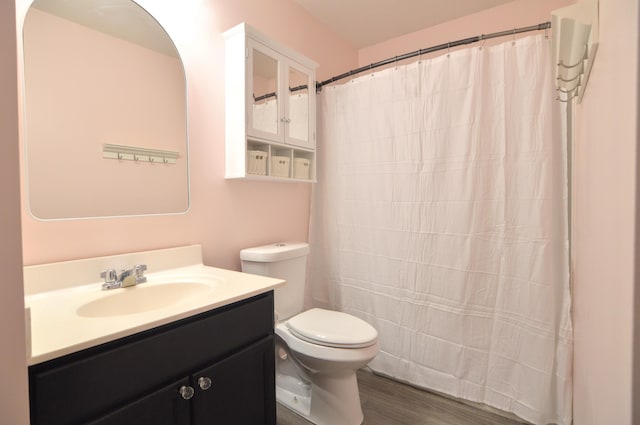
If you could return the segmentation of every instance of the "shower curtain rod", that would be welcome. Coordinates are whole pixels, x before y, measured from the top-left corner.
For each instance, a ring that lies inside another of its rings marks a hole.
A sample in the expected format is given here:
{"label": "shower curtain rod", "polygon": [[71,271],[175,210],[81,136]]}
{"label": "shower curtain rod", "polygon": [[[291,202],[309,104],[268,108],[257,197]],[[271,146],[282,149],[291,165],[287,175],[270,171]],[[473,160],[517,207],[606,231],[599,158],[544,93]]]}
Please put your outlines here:
{"label": "shower curtain rod", "polygon": [[316,82],[316,91],[321,91],[322,87],[326,85],[362,72],[368,71],[378,67],[394,63],[417,56],[442,50],[473,43],[489,39],[533,31],[538,31],[551,28],[551,22],[548,21],[541,24],[507,30],[488,34],[484,34],[477,36],[441,44],[401,55],[367,65],[333,77],[327,80],[320,82]]}

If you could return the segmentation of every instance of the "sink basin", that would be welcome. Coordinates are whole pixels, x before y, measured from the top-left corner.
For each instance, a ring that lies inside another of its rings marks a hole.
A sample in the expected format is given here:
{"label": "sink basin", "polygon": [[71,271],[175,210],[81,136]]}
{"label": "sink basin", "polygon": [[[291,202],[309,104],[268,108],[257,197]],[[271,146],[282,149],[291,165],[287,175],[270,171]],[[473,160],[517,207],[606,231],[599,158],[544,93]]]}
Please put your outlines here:
{"label": "sink basin", "polygon": [[103,317],[135,314],[168,307],[182,302],[189,299],[198,298],[214,290],[210,284],[197,282],[181,282],[179,283],[172,283],[149,285],[142,284],[131,287],[111,290],[114,294],[108,294],[100,298],[84,304],[77,309],[77,314],[82,317]]}

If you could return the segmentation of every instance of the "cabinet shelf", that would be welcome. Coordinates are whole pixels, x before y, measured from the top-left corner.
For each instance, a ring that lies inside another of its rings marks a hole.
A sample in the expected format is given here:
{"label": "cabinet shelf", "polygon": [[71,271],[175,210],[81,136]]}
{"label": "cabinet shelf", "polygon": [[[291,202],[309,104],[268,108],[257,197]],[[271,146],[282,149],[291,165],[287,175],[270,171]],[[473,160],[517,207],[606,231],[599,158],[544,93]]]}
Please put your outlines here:
{"label": "cabinet shelf", "polygon": [[226,59],[225,92],[225,177],[258,180],[301,182],[315,182],[316,136],[315,107],[315,75],[316,63],[294,51],[270,39],[244,23],[225,32],[225,55]]}

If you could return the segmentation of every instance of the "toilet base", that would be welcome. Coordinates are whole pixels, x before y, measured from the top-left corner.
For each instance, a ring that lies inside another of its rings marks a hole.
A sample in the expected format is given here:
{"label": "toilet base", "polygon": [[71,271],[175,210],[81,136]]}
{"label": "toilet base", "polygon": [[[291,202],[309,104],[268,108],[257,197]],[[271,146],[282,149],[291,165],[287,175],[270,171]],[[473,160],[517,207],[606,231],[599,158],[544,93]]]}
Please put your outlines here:
{"label": "toilet base", "polygon": [[308,420],[310,420],[309,414],[310,414],[311,397],[300,396],[280,387],[276,387],[276,401],[290,410],[303,417]]}
{"label": "toilet base", "polygon": [[340,348],[324,346],[310,343],[294,336],[284,323],[276,325],[275,332],[277,336],[276,347],[276,398],[283,405],[316,425],[360,425],[363,421],[363,414],[360,402],[356,371],[367,364],[380,351],[377,341],[370,346],[359,348]]}
{"label": "toilet base", "polygon": [[276,385],[276,398],[279,403],[313,423],[317,425],[361,425],[364,418],[361,407],[356,374],[347,372],[333,375],[313,374],[310,395],[308,396],[293,392]]}

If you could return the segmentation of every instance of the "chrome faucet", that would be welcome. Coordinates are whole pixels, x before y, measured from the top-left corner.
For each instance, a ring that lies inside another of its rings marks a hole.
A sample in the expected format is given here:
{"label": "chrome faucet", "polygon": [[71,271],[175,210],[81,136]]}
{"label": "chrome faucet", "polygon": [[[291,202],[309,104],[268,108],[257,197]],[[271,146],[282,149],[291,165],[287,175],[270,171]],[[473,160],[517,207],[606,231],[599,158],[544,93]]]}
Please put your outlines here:
{"label": "chrome faucet", "polygon": [[139,264],[128,270],[121,270],[120,274],[117,273],[115,269],[108,269],[100,274],[100,277],[105,279],[101,289],[106,290],[118,288],[123,288],[143,283],[148,279],[144,276],[144,272],[147,270],[147,266],[143,264]]}

